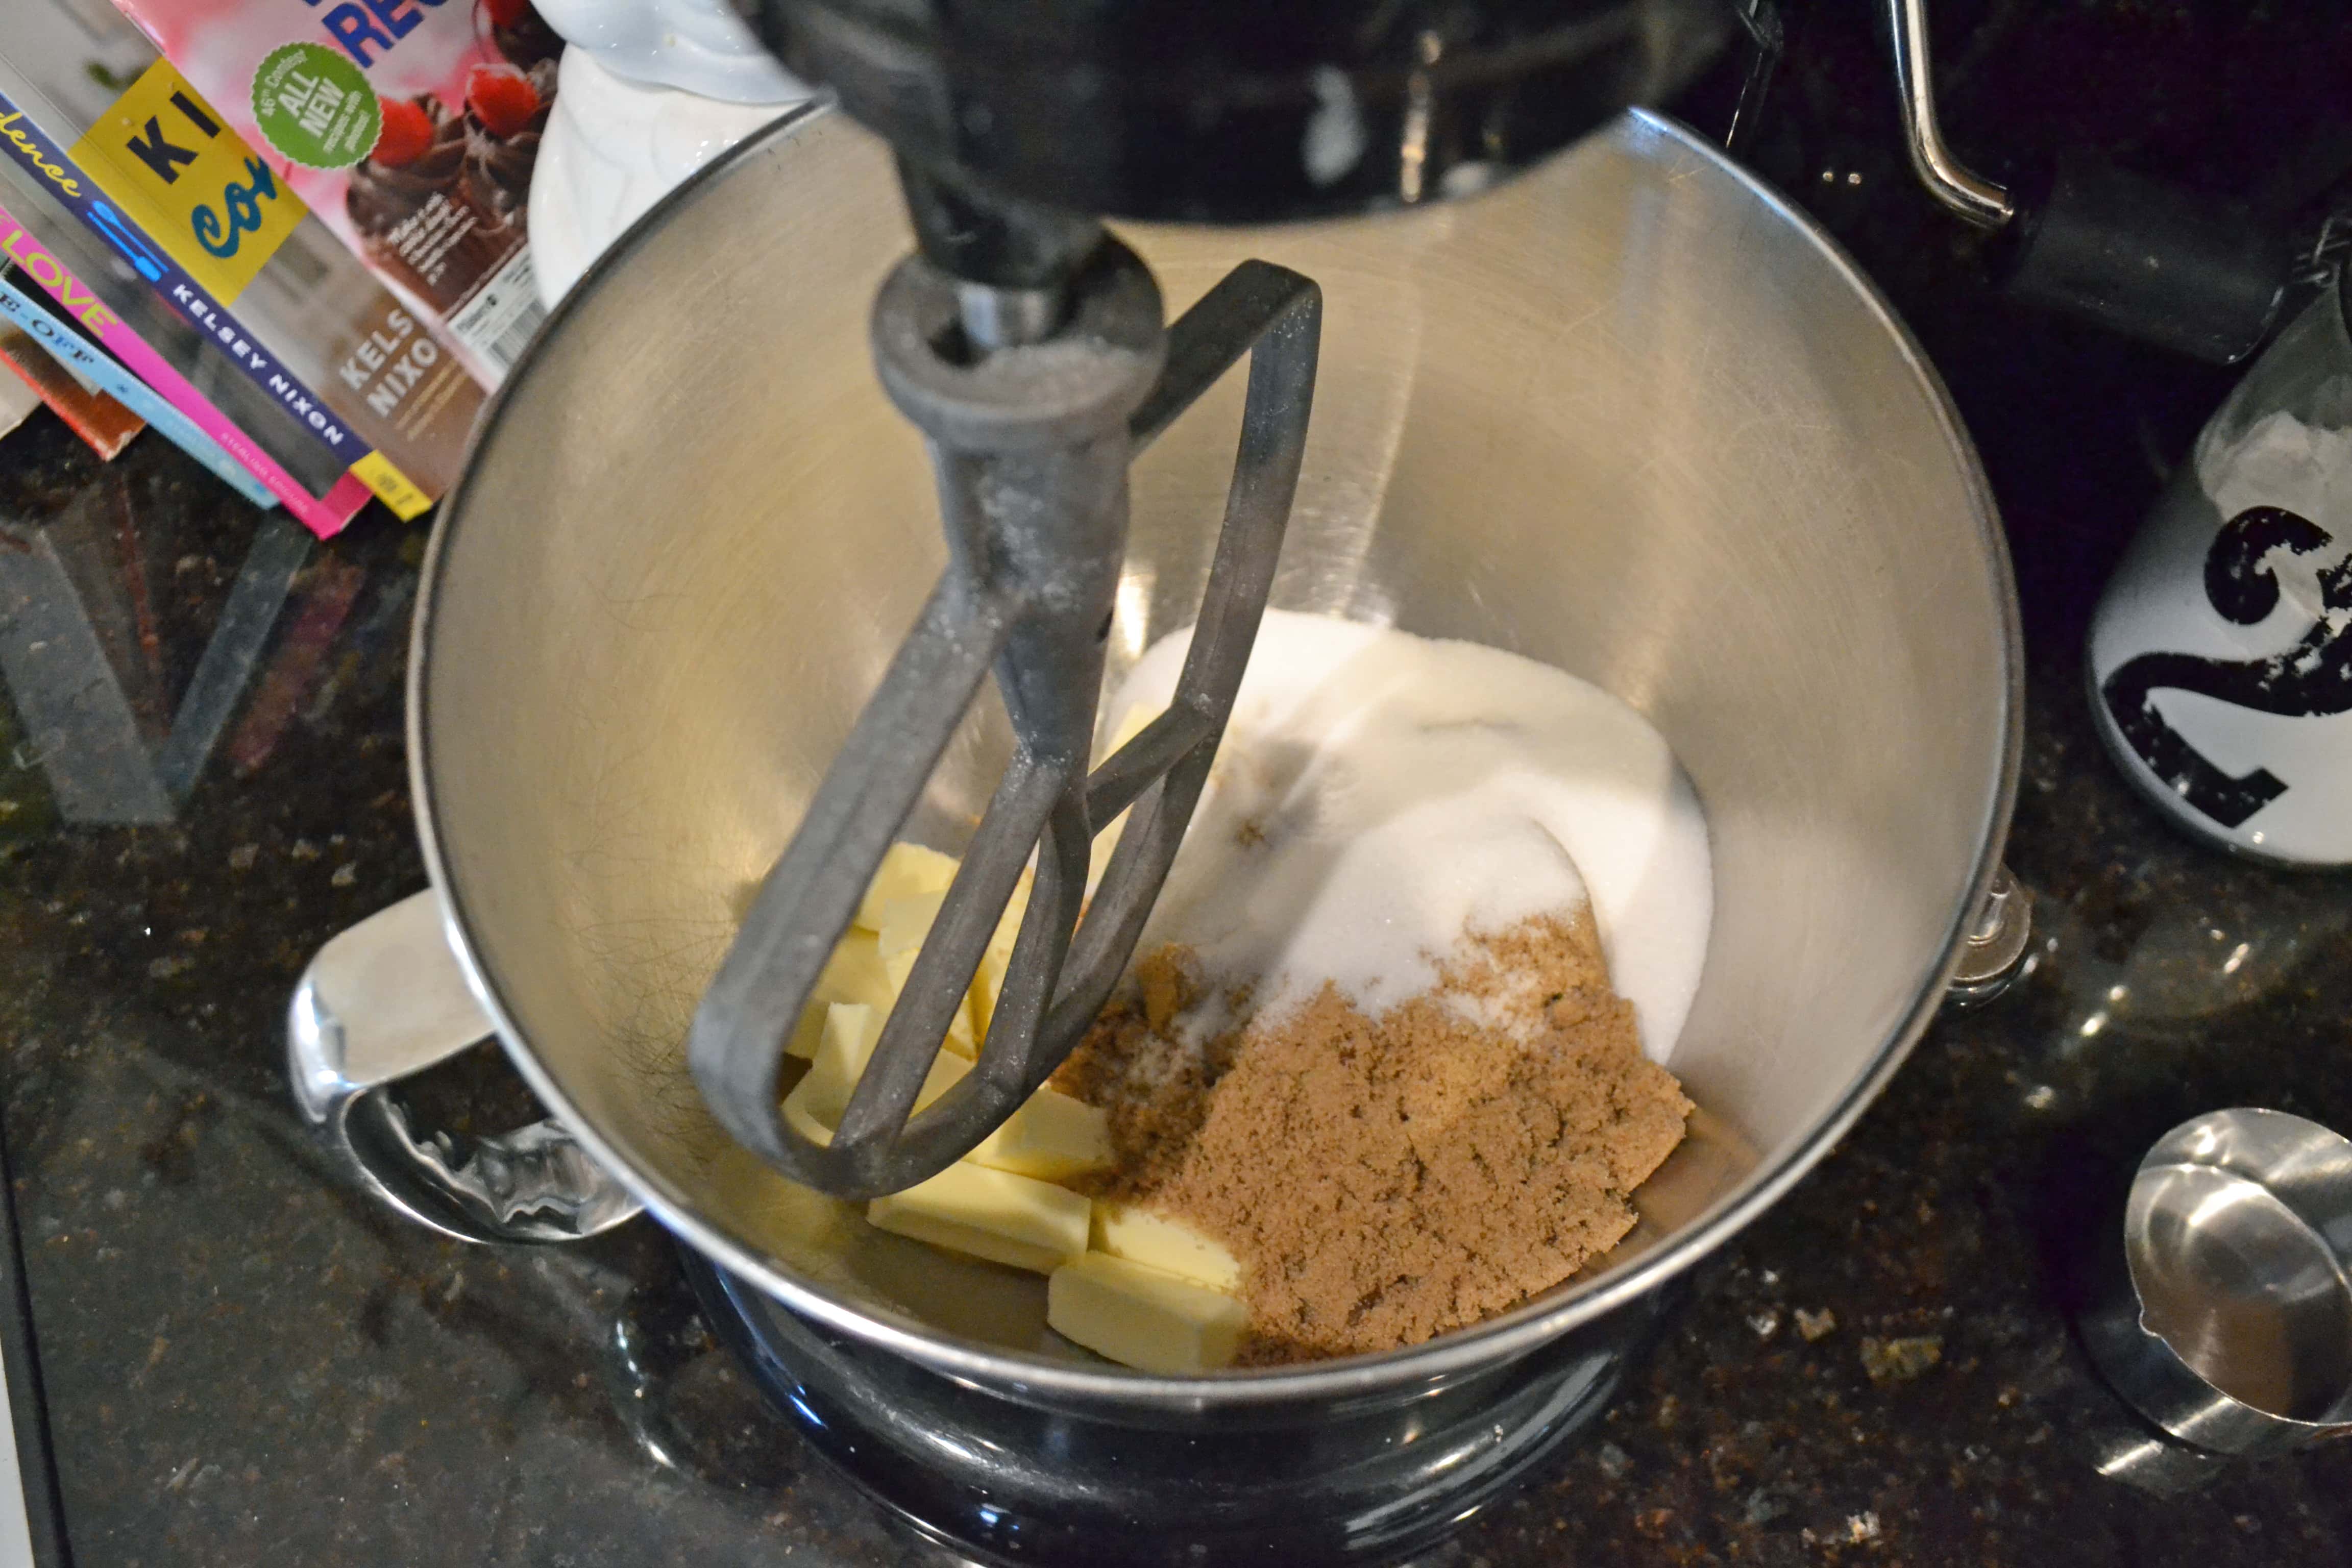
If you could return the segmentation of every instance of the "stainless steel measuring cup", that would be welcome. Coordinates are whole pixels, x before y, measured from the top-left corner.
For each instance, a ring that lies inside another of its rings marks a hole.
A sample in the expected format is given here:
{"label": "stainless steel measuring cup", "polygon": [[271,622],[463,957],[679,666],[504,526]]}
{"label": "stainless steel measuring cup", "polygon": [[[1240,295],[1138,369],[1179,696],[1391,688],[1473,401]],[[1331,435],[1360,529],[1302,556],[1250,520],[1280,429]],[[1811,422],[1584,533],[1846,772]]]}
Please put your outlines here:
{"label": "stainless steel measuring cup", "polygon": [[2131,1185],[2124,1216],[2120,1279],[2081,1322],[2086,1345],[2109,1384],[2144,1415],[2168,1433],[2213,1453],[2270,1455],[2352,1431],[2352,1141],[2305,1119],[2265,1109],[2231,1109],[2200,1115],[2169,1131],[2143,1158]]}

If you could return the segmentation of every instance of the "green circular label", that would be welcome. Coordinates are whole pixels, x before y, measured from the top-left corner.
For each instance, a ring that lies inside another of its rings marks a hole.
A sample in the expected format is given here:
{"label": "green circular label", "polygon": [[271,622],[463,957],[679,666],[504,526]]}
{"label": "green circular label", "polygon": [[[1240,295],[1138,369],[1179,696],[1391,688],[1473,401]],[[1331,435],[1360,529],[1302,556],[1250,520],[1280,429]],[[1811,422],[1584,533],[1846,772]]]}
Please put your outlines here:
{"label": "green circular label", "polygon": [[377,96],[358,66],[334,48],[309,41],[283,44],[265,58],[252,82],[252,105],[257,123],[269,144],[295,163],[319,169],[344,168],[360,163],[373,150],[382,127],[382,110]]}

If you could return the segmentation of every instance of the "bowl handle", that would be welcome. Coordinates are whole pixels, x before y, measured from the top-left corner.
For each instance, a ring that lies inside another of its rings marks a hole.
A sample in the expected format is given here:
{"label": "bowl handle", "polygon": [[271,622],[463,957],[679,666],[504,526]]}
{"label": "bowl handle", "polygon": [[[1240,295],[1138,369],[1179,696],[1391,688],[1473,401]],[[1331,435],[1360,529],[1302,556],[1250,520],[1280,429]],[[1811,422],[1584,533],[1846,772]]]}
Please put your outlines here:
{"label": "bowl handle", "polygon": [[641,1206],[552,1117],[497,1137],[418,1136],[386,1087],[491,1037],[495,1031],[447,944],[435,895],[428,889],[382,910],[329,940],[307,968],[289,1005],[288,1060],[295,1095],[307,1119],[323,1131],[374,1196],[419,1223],[466,1241],[554,1243],[594,1235],[635,1215]]}

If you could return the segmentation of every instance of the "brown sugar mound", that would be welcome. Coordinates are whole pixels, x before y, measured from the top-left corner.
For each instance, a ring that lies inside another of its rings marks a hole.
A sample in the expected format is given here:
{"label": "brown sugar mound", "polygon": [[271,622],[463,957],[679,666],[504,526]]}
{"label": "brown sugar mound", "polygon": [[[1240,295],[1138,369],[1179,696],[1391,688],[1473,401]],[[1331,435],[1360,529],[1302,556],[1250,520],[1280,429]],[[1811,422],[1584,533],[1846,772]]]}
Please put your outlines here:
{"label": "brown sugar mound", "polygon": [[1499,936],[1472,938],[1430,992],[1370,1016],[1328,984],[1307,1004],[1192,1048],[1166,1031],[1199,986],[1183,949],[1161,949],[1139,963],[1141,999],[1105,1016],[1056,1081],[1108,1110],[1117,1159],[1100,1194],[1180,1218],[1220,1239],[1242,1261],[1253,1333],[1243,1359],[1261,1364],[1395,1348],[1489,1317],[1560,1281],[1623,1237],[1636,1223],[1628,1197],[1681,1141],[1691,1105],[1672,1076],[1641,1055],[1632,1005],[1612,993],[1590,912],[1538,918]]}

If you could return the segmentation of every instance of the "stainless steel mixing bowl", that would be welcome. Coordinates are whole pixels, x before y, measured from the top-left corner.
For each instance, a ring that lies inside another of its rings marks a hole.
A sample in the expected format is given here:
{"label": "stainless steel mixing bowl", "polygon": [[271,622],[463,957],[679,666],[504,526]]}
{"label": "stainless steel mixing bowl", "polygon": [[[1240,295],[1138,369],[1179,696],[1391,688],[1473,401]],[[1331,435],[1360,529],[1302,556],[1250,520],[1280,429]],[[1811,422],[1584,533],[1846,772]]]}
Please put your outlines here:
{"label": "stainless steel mixing bowl", "polygon": [[[324,952],[296,1006],[296,1073],[313,1113],[339,1127],[384,1196],[461,1235],[560,1235],[623,1218],[636,1199],[722,1274],[740,1312],[781,1324],[779,1383],[866,1429],[929,1479],[895,1495],[913,1513],[940,1475],[988,1458],[940,1435],[996,1401],[1070,1473],[1069,1423],[1142,1435],[1181,1481],[1226,1463],[1193,1437],[1229,1429],[1373,1494],[1411,1485],[1362,1466],[1420,1437],[1438,1470],[1444,1431],[1497,1452],[1463,1473],[1502,1477],[1590,1398],[1650,1294],[1753,1219],[1828,1149],[1892,1073],[1942,998],[1972,908],[1992,876],[2013,790],[2021,701],[2014,595],[1994,510],[1966,436],[1917,348],[1852,265],[1790,206],[1681,128],[1640,115],[1480,200],[1296,230],[1127,230],[1178,310],[1239,258],[1259,255],[1315,277],[1328,300],[1312,437],[1274,603],[1508,647],[1601,683],[1647,713],[1676,749],[1708,813],[1717,898],[1702,987],[1671,1064],[1702,1110],[1687,1143],[1642,1193],[1643,1226],[1598,1267],[1493,1321],[1396,1353],[1181,1381],[1121,1371],[1045,1331],[1043,1281],[870,1230],[846,1207],[789,1186],[729,1144],[702,1107],[680,1054],[688,1017],[733,926],[944,560],[924,452],[869,370],[866,312],[877,281],[909,244],[885,149],[839,116],[813,110],[758,136],[658,207],[577,289],[499,396],[440,524],[417,616],[411,760],[436,901],[380,917]],[[1234,376],[1139,462],[1111,672],[1193,614],[1231,464],[1242,386]],[[422,1141],[368,1089],[478,1034],[439,968],[437,916],[479,1006],[562,1126],[478,1150]],[[980,721],[951,749],[915,827],[951,850],[1003,763],[1003,727]],[[1393,1520],[1334,1527],[1333,1541],[1406,1540]]]}

